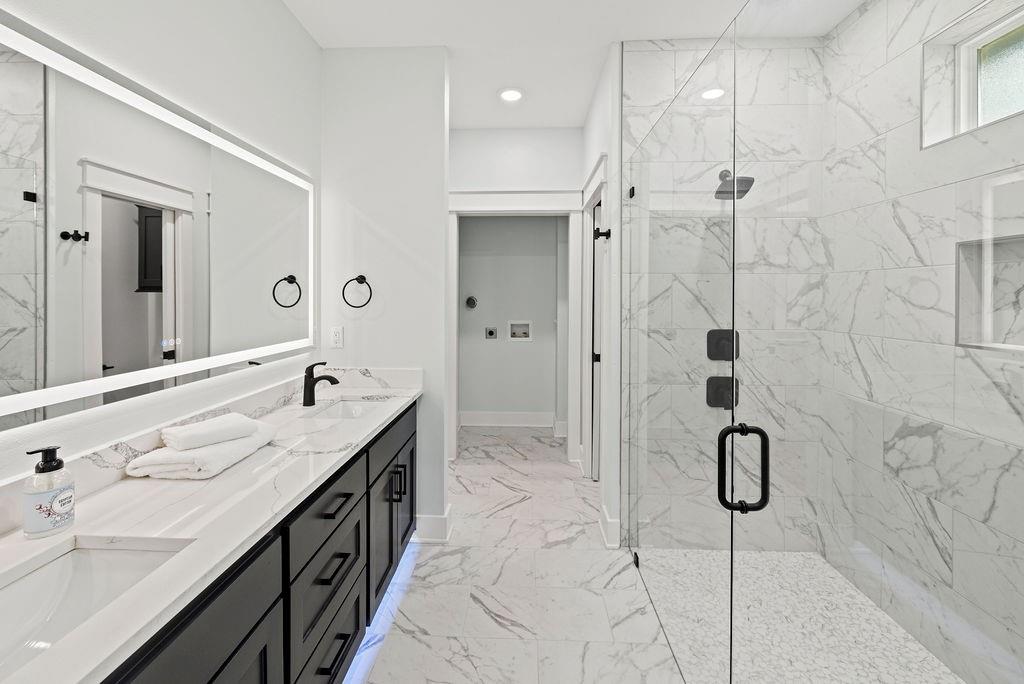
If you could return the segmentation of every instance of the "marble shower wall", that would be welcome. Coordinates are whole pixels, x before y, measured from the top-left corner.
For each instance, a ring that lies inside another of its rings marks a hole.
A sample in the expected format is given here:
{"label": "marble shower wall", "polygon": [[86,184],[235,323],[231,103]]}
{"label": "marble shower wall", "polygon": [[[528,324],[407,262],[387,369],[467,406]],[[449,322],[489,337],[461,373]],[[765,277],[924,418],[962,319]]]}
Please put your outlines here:
{"label": "marble shower wall", "polygon": [[[968,682],[999,682],[1024,680],[1024,516],[1019,505],[1024,497],[1024,352],[956,346],[957,242],[1024,234],[1024,205],[1019,201],[1024,158],[1024,117],[1018,116],[921,149],[921,96],[923,41],[979,3],[975,0],[874,0],[863,5],[826,37],[824,71],[829,93],[824,124],[825,160],[821,225],[836,262],[822,283],[821,329],[830,337],[831,373],[824,377],[816,404],[820,416],[806,416],[821,436],[821,456],[832,497],[818,519],[824,556]],[[1024,281],[1010,264],[995,277],[1016,279],[1018,289]]]}
{"label": "marble shower wall", "polygon": [[[43,200],[44,130],[44,66],[0,45],[0,396],[36,389],[43,385],[43,325],[44,287]],[[35,412],[0,416],[0,430],[31,422]],[[23,191],[38,192],[39,202],[34,203],[23,200]]]}
{"label": "marble shower wall", "polygon": [[[630,251],[624,262],[631,289],[623,320],[629,369],[628,433],[638,545],[718,549],[728,544],[728,521],[717,511],[712,439],[729,417],[705,406],[704,381],[708,375],[729,375],[728,363],[707,361],[704,339],[707,329],[729,326],[732,311],[730,273],[735,259],[735,324],[741,339],[736,373],[741,385],[736,419],[764,426],[773,437],[773,506],[737,530],[738,546],[768,550],[815,549],[967,682],[1024,681],[1024,392],[1024,351],[956,346],[956,242],[1024,234],[1020,186],[1024,173],[1024,115],[1011,118],[921,149],[922,42],[979,3],[975,0],[871,0],[820,39],[753,41],[756,30],[737,18],[734,62],[728,56],[733,41],[656,41],[627,44],[624,63],[623,136],[625,187],[637,187],[622,216]],[[735,139],[736,173],[756,178],[751,194],[736,203],[735,236],[728,207],[711,196]],[[698,97],[716,85],[727,92],[717,101]],[[1010,267],[998,277],[1017,277]]]}

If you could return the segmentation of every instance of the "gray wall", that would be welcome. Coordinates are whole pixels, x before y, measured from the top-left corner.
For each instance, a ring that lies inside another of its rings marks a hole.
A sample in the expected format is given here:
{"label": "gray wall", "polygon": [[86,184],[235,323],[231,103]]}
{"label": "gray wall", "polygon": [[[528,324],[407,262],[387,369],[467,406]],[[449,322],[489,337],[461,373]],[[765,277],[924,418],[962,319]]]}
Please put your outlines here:
{"label": "gray wall", "polygon": [[[567,231],[565,217],[483,217],[460,219],[460,316],[459,331],[460,353],[460,410],[464,412],[506,412],[545,413],[555,417],[559,385],[564,393],[566,365],[558,363],[558,316],[559,236]],[[533,321],[533,342],[510,341],[508,334],[509,320]],[[483,332],[486,326],[498,327],[498,339],[486,340]],[[465,308],[464,301],[471,294],[480,300],[476,309]]]}

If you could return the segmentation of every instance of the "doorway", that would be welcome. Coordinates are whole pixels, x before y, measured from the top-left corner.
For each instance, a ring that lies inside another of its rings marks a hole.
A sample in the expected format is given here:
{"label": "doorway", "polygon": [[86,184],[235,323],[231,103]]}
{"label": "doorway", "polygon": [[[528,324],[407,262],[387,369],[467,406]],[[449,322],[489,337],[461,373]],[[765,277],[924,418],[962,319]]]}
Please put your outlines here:
{"label": "doorway", "polygon": [[568,407],[568,300],[568,219],[564,216],[478,216],[459,219],[459,305],[458,324],[459,362],[459,426],[544,428],[565,437]]}
{"label": "doorway", "polygon": [[[175,324],[173,220],[165,225],[163,209],[104,195],[102,199],[101,300],[101,340],[102,376],[107,377],[154,367],[174,361]],[[103,403],[107,404],[148,393],[164,386],[164,380],[103,393]]]}

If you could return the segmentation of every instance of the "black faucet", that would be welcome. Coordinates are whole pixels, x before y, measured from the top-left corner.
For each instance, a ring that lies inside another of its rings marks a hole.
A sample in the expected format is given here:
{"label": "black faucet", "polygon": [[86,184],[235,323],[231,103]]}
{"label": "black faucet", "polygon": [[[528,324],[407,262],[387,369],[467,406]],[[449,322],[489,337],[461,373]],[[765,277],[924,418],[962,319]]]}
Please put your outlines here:
{"label": "black faucet", "polygon": [[315,389],[317,384],[322,381],[327,381],[332,385],[338,384],[338,379],[329,375],[322,375],[314,377],[314,371],[317,366],[326,366],[326,362],[318,362],[308,366],[305,370],[303,396],[303,406],[308,407],[315,405]]}

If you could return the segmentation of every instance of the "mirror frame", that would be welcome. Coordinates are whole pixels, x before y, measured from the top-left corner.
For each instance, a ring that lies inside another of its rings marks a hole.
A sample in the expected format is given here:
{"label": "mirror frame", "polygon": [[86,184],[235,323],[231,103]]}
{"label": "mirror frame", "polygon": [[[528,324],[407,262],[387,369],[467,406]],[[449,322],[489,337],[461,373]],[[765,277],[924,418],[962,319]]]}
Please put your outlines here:
{"label": "mirror frame", "polygon": [[249,360],[290,353],[303,354],[316,346],[318,288],[315,284],[320,270],[316,261],[316,191],[311,178],[285,164],[274,157],[223,130],[43,32],[6,11],[0,10],[0,43],[36,61],[192,136],[280,178],[306,191],[308,196],[308,270],[310,283],[307,288],[308,336],[304,338],[141,370],[108,377],[86,380],[0,397],[0,416],[99,395],[105,392],[228,366]]}

